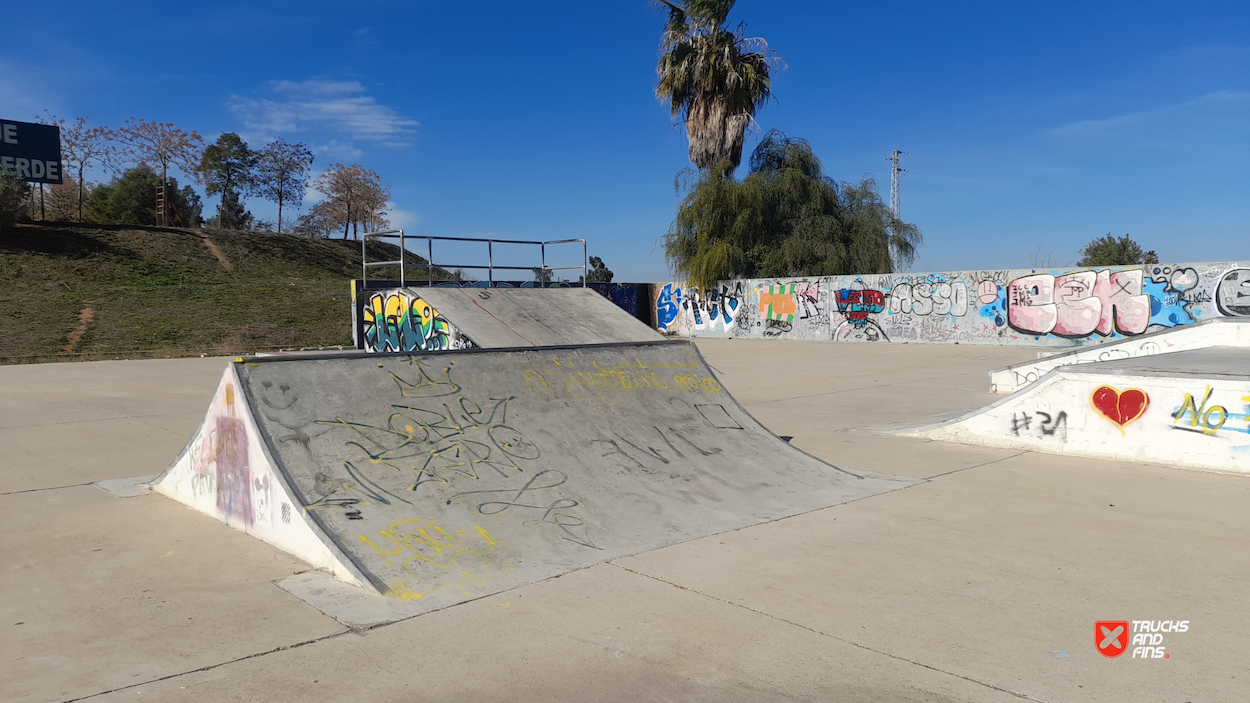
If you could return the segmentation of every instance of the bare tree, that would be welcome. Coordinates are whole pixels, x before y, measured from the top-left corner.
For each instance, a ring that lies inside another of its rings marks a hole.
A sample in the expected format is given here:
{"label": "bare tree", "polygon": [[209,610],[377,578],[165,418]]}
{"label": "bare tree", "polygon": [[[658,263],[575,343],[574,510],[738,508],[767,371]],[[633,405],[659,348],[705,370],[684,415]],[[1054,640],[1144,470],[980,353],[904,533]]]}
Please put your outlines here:
{"label": "bare tree", "polygon": [[85,198],[89,197],[89,190],[85,191],[81,182],[75,180],[72,176],[64,175],[62,184],[54,184],[49,187],[48,204],[48,211],[52,221],[74,221],[77,213],[77,222],[82,220],[81,212]]}
{"label": "bare tree", "polygon": [[329,238],[338,224],[331,215],[331,206],[326,200],[314,205],[308,213],[299,217],[293,230],[295,234],[303,236]]}
{"label": "bare tree", "polygon": [[390,187],[383,187],[379,181],[375,183],[368,183],[361,202],[358,219],[365,232],[374,232],[389,229],[391,225],[387,217],[388,202],[390,198]]}
{"label": "bare tree", "polygon": [[265,147],[259,154],[259,160],[256,170],[256,192],[262,197],[278,204],[277,230],[281,234],[284,203],[297,207],[301,206],[309,173],[314,157],[303,143],[289,144],[279,138]]}
{"label": "bare tree", "polygon": [[[200,177],[197,168],[200,164],[204,147],[202,138],[193,129],[189,134],[169,123],[150,122],[130,117],[116,133],[116,139],[127,146],[127,155],[131,161],[149,163],[160,167],[163,186],[168,188],[168,172],[172,166],[199,183]],[[167,214],[163,212],[161,224],[167,225]]]}
{"label": "bare tree", "polygon": [[1027,267],[1034,269],[1051,269],[1066,266],[1058,258],[1052,250],[1045,250],[1039,245],[1034,251],[1029,254],[1028,258]]}
{"label": "bare tree", "polygon": [[389,196],[389,190],[382,186],[380,177],[377,173],[358,164],[347,166],[335,163],[329,165],[326,170],[314,183],[314,188],[326,196],[327,211],[332,220],[343,225],[343,237],[347,240],[349,233],[358,236],[361,223],[368,223],[385,215],[381,210]]}
{"label": "bare tree", "polygon": [[88,127],[86,118],[78,117],[72,126],[66,126],[66,120],[57,118],[45,109],[45,116],[36,116],[37,122],[60,127],[62,157],[63,161],[73,166],[77,173],[78,200],[77,213],[77,221],[82,221],[83,216],[82,209],[85,198],[84,190],[86,186],[85,172],[92,163],[97,163],[107,169],[114,170],[117,150],[113,143],[117,139],[114,131],[104,126]]}

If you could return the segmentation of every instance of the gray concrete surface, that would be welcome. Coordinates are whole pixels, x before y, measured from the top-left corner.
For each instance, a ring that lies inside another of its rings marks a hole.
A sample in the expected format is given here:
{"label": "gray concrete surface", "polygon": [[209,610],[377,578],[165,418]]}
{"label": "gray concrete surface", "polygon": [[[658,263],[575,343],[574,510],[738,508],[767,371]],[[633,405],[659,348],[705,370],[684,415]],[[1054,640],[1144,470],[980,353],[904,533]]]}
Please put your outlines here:
{"label": "gray concrete surface", "polygon": [[[936,444],[858,432],[865,427],[975,408],[996,399],[986,391],[985,371],[1029,358],[1029,350],[957,346],[851,345],[745,340],[700,340],[699,346],[727,387],[762,424],[836,466],[927,478],[923,484],[834,507],[620,559],[393,624],[360,631],[344,627],[274,585],[308,569],[271,547],[158,495],[120,499],[86,483],[159,472],[182,449],[215,386],[223,361],[104,362],[36,367],[0,367],[0,552],[6,556],[0,572],[0,699],[20,701],[545,700],[953,702],[958,701],[1245,701],[1250,611],[1243,594],[1250,575],[1250,481],[1243,477],[1140,465]],[[1168,660],[1105,659],[1094,649],[1094,620],[1190,619],[1189,632],[1167,636]],[[180,433],[174,418],[195,416]],[[111,421],[110,433],[90,428]]]}
{"label": "gray concrete surface", "polygon": [[691,342],[658,340],[652,343],[557,349],[402,355],[363,354],[312,359],[266,358],[237,363],[241,395],[250,407],[297,505],[313,506],[312,517],[378,591],[410,599],[416,613],[433,610],[622,556],[868,497],[915,484],[914,479],[840,469],[798,451],[755,422],[714,377]]}
{"label": "gray concrete surface", "polygon": [[661,339],[661,335],[593,289],[581,287],[542,289],[506,288],[449,288],[408,288],[410,293],[424,299],[451,324],[480,347],[488,348],[629,342]]}
{"label": "gray concrete surface", "polygon": [[1189,350],[1158,354],[1142,358],[1118,359],[1079,365],[1064,369],[1078,373],[1159,376],[1174,376],[1179,375],[1243,380],[1250,377],[1250,347],[1215,346],[1210,348]]}

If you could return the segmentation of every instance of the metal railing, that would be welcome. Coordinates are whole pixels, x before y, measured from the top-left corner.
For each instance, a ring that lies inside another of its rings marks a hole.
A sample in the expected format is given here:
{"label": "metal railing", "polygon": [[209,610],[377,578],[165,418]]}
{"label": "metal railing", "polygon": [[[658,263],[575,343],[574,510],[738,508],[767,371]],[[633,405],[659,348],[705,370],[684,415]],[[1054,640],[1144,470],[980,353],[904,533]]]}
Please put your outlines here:
{"label": "metal railing", "polygon": [[[423,239],[427,241],[427,264],[412,264],[418,268],[424,266],[427,270],[427,285],[433,286],[433,268],[454,269],[486,269],[488,273],[488,285],[493,286],[495,282],[493,274],[495,270],[533,271],[535,267],[493,265],[493,244],[513,244],[540,246],[540,269],[545,274],[552,271],[582,269],[582,287],[586,286],[589,270],[586,239],[574,239],[543,241],[512,240],[406,235],[402,229],[396,229],[362,234],[362,287],[368,288],[368,270],[372,267],[400,267],[400,287],[407,287],[405,255],[407,251],[406,244],[407,239]],[[433,241],[479,242],[487,244],[487,265],[434,263]],[[546,249],[548,245],[570,244],[581,243],[583,250],[581,266],[548,266],[546,262]],[[368,261],[366,244],[369,239],[398,239],[401,254],[399,261]]]}

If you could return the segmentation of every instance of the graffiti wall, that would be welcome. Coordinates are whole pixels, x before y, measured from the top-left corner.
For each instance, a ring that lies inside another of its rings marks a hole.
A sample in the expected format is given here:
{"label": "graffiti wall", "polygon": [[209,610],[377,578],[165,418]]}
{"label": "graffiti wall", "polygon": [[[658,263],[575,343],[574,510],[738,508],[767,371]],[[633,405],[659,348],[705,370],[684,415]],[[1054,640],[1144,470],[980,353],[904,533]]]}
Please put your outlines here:
{"label": "graffiti wall", "polygon": [[[364,288],[359,279],[351,281],[353,308],[353,338],[357,348],[369,351],[433,351],[475,347],[474,343],[459,332],[432,307],[410,293],[420,287],[401,288],[398,281],[370,281],[370,288]],[[587,287],[592,288],[637,319],[649,326],[654,325],[651,283],[602,283],[592,282]],[[476,288],[556,288],[577,287],[581,285],[553,281],[542,285],[531,281],[496,281],[492,284],[483,281],[461,282],[436,282],[435,287]]]}
{"label": "graffiti wall", "polygon": [[1199,263],[1089,269],[1020,269],[724,281],[709,291],[695,291],[680,283],[656,284],[653,297],[654,319],[659,332],[681,336],[777,338],[832,341],[946,343],[1051,346],[1078,346],[1125,338],[1217,317],[1250,317],[1250,263]]}
{"label": "graffiti wall", "polygon": [[365,350],[372,352],[411,351],[439,351],[453,349],[474,348],[474,343],[463,335],[424,300],[407,289],[390,289],[363,293],[358,300],[359,339]]}

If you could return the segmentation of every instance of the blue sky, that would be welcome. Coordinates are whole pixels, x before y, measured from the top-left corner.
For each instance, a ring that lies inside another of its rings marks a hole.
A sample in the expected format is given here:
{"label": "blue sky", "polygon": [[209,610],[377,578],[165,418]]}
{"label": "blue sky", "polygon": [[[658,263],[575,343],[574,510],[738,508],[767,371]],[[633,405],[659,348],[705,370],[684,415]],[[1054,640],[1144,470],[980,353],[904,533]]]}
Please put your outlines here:
{"label": "blue sky", "polygon": [[[662,13],[644,0],[449,3],[435,2],[253,2],[242,3],[8,3],[3,11],[6,43],[0,50],[0,117],[31,120],[42,109],[115,127],[131,115],[197,130],[210,141],[225,131],[239,131],[256,148],[276,136],[307,143],[317,155],[316,165],[358,162],[379,172],[392,189],[396,223],[419,234],[532,239],[586,238],[622,280],[664,280],[668,273],[657,242],[675,215],[674,175],[687,165],[685,137],[652,94]],[[786,60],[747,149],[770,127],[809,140],[831,176],[846,181],[873,174],[888,199],[890,149],[905,150],[901,212],[925,232],[916,271],[1024,267],[1041,258],[1059,265],[1074,263],[1079,247],[1097,235],[1127,233],[1168,261],[1250,260],[1250,2],[854,3],[740,0],[730,18],[767,41]],[[273,217],[273,206],[253,199],[248,207],[261,217]],[[440,260],[471,254],[439,249]]]}

